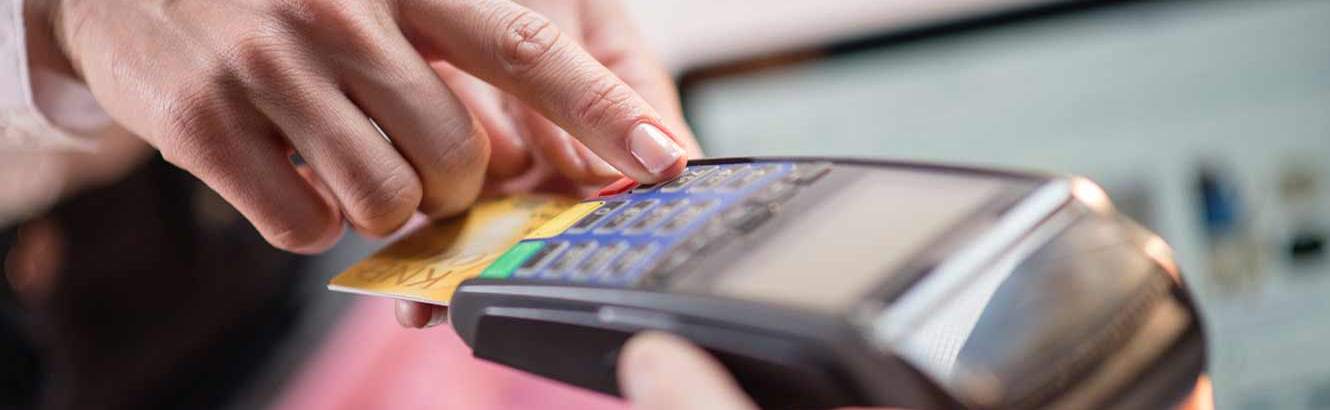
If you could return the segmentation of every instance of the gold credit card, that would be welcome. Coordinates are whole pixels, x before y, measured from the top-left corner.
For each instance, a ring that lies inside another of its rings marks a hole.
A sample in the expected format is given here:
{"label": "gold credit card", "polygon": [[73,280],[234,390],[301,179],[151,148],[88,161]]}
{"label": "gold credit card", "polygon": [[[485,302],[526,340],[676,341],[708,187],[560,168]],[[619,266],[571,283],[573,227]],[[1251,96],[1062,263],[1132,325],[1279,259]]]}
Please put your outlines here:
{"label": "gold credit card", "polygon": [[464,215],[431,222],[380,250],[334,277],[328,284],[329,290],[396,298],[446,306],[462,281],[477,276],[507,250],[523,238],[536,231],[548,222],[562,225],[566,217],[555,218],[577,204],[577,200],[555,196],[520,195],[478,202]]}

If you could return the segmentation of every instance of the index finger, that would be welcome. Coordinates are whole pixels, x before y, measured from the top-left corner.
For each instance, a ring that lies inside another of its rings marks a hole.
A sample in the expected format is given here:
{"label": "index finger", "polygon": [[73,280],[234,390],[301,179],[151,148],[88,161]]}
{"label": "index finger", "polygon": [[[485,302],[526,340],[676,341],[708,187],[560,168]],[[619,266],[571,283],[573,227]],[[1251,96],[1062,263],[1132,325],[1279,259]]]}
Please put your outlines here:
{"label": "index finger", "polygon": [[586,50],[619,78],[635,90],[663,116],[666,125],[674,132],[675,139],[688,153],[691,158],[702,157],[701,149],[685,121],[678,93],[678,88],[669,72],[652,51],[620,1],[588,1],[579,15],[583,29],[582,41]]}
{"label": "index finger", "polygon": [[417,0],[406,2],[402,10],[403,22],[414,39],[460,68],[516,96],[573,134],[595,153],[626,175],[643,182],[656,182],[678,174],[684,166],[686,155],[673,134],[664,126],[660,115],[637,93],[603,65],[565,36],[544,16],[512,2],[496,0]]}

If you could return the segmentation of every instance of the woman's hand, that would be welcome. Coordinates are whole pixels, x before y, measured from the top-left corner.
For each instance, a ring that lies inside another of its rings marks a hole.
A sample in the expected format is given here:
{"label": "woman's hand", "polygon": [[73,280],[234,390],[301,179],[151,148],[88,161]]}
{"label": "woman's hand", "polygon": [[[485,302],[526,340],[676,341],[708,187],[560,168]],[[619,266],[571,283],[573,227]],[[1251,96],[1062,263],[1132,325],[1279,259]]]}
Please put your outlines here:
{"label": "woman's hand", "polygon": [[[584,183],[611,178],[617,172],[650,183],[680,172],[691,140],[682,127],[667,76],[638,49],[615,5],[602,2],[553,2],[531,5],[550,15],[503,0],[234,0],[30,0],[28,14],[48,25],[70,69],[83,79],[112,118],[155,147],[169,161],[193,173],[238,209],[272,245],[295,252],[319,252],[340,237],[342,217],[361,232],[379,236],[394,231],[418,210],[434,217],[463,211],[480,193],[489,173],[504,179],[528,172],[542,162],[572,181]],[[304,164],[293,165],[292,154],[299,154]]]}
{"label": "woman's hand", "polygon": [[[619,172],[596,155],[577,139],[522,101],[440,60],[434,64],[436,70],[478,118],[490,137],[492,152],[486,192],[499,193],[532,190],[597,189],[621,176]],[[658,62],[617,0],[518,0],[521,4],[546,17],[563,32],[565,37],[577,44],[638,94],[660,114],[665,126],[675,133],[676,140],[692,156],[700,155],[697,145],[683,118],[675,85],[665,67]]]}
{"label": "woman's hand", "polygon": [[[621,175],[579,140],[521,100],[444,61],[433,63],[436,70],[480,122],[490,139],[491,155],[485,192],[497,194],[535,190],[557,191],[579,195],[591,192]],[[578,45],[646,101],[660,115],[660,119],[691,157],[701,153],[683,118],[675,85],[665,68],[654,57],[618,1],[527,0],[520,3],[545,16],[564,33],[561,37]],[[400,300],[396,318],[405,327],[426,327],[444,323],[447,316],[446,308]]]}

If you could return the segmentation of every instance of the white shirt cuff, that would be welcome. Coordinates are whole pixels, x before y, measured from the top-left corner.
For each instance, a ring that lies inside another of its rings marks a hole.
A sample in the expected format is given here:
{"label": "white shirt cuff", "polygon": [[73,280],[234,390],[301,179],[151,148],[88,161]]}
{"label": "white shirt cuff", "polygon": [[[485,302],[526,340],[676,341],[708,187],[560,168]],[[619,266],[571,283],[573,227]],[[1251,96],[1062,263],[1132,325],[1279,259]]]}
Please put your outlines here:
{"label": "white shirt cuff", "polygon": [[0,149],[11,150],[91,149],[93,141],[87,137],[110,121],[84,85],[58,74],[31,67],[29,62],[22,0],[0,0]]}

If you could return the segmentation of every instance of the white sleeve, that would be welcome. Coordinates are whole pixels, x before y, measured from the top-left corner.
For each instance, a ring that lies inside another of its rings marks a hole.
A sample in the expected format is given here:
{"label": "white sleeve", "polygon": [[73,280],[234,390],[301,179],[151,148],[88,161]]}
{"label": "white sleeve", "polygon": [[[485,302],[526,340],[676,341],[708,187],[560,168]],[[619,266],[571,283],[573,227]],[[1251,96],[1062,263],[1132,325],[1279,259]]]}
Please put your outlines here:
{"label": "white sleeve", "polygon": [[86,135],[107,124],[109,120],[82,83],[58,74],[29,66],[23,0],[0,0],[0,150],[40,150],[80,148],[86,149],[92,147],[92,142]]}

